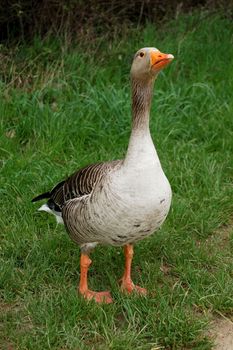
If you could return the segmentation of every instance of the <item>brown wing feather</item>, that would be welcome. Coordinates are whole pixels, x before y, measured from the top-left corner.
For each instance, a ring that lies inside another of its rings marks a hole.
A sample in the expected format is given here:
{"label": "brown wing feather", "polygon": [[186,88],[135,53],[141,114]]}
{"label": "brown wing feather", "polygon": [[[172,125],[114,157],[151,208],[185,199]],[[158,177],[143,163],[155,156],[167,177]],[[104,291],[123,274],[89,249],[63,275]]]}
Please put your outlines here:
{"label": "brown wing feather", "polygon": [[92,164],[81,169],[76,172],[69,177],[65,180],[56,185],[51,191],[52,192],[47,192],[36,197],[31,201],[36,201],[45,198],[49,198],[47,203],[50,209],[60,212],[65,203],[69,200],[75,198],[90,194],[92,191],[96,183],[112,169],[121,163],[121,161],[117,160],[116,161],[100,163]]}

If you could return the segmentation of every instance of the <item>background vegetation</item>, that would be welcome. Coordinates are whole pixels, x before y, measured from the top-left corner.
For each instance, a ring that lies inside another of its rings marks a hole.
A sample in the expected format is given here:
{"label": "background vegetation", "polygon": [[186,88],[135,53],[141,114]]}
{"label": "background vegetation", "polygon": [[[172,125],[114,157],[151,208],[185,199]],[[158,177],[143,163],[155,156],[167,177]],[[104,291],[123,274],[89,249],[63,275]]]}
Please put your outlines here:
{"label": "background vegetation", "polygon": [[163,21],[173,18],[177,18],[181,12],[186,13],[198,9],[207,10],[212,13],[221,10],[225,16],[232,18],[233,10],[233,5],[232,1],[226,0],[188,0],[184,1],[176,0],[129,0],[125,1],[121,0],[52,0],[49,1],[45,0],[40,1],[32,0],[2,0],[0,3],[0,40],[10,41],[18,39],[23,40],[28,40],[33,39],[35,35],[44,37],[46,35],[65,36],[66,41],[83,41],[85,36],[92,40],[99,36],[112,37],[117,34],[132,26],[144,24],[147,22]]}
{"label": "background vegetation", "polygon": [[[92,41],[72,42],[61,36],[37,35],[12,45],[9,41],[1,45],[1,101],[0,108],[1,214],[0,218],[1,252],[0,276],[1,294],[0,316],[2,324],[0,330],[0,349],[73,349],[115,349],[196,349],[201,350],[212,349],[205,331],[215,314],[232,319],[233,311],[232,205],[233,201],[232,116],[233,64],[232,23],[225,15],[200,11],[178,16],[170,21],[125,26],[125,30],[107,40],[105,35],[99,35]],[[93,265],[90,272],[90,284],[93,289],[111,289],[115,300],[114,305],[98,305],[86,302],[77,296],[76,288],[79,277],[79,250],[69,239],[62,226],[57,226],[52,217],[36,211],[37,207],[29,202],[33,196],[49,188],[78,168],[92,162],[119,158],[124,156],[130,132],[130,97],[129,72],[132,56],[137,49],[145,46],[155,46],[166,52],[175,54],[175,61],[159,77],[156,83],[152,109],[151,130],[160,158],[173,190],[172,208],[164,227],[152,237],[137,244],[133,270],[134,280],[149,289],[149,297],[125,296],[120,293],[117,282],[123,270],[123,255],[120,249],[100,247],[93,254]]]}

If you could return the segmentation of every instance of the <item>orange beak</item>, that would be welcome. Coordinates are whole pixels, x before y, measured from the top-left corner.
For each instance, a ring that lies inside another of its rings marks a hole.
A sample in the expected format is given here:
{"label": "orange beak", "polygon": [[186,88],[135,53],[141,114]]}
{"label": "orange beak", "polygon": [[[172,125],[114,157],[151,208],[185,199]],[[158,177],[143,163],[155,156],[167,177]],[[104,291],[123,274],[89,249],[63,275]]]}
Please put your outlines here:
{"label": "orange beak", "polygon": [[159,51],[151,51],[150,55],[151,67],[154,70],[160,70],[166,67],[174,58],[175,57],[171,54],[166,54],[162,53]]}

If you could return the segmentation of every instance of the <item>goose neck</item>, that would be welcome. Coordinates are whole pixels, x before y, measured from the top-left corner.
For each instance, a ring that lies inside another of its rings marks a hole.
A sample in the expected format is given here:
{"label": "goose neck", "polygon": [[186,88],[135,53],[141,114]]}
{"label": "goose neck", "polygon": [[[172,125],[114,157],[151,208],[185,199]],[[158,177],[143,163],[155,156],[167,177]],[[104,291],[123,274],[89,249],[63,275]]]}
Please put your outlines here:
{"label": "goose neck", "polygon": [[152,97],[153,87],[154,80],[148,81],[139,81],[132,79],[132,129],[128,147],[126,156],[124,162],[125,167],[129,166],[134,168],[138,161],[150,164],[157,157],[154,145],[150,134],[149,123],[151,101]]}
{"label": "goose neck", "polygon": [[133,77],[131,81],[132,89],[132,133],[137,132],[136,133],[149,131],[149,125],[150,111],[153,89],[154,81],[153,79],[142,81],[144,80],[138,80]]}

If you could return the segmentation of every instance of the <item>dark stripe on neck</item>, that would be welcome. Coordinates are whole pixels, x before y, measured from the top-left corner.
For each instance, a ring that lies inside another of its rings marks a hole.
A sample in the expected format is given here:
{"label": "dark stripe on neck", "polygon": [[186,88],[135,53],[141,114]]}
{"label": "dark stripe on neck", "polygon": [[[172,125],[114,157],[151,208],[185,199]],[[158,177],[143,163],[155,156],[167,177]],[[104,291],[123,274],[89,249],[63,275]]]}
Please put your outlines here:
{"label": "dark stripe on neck", "polygon": [[135,130],[149,128],[149,116],[152,96],[153,90],[153,86],[154,80],[152,79],[144,81],[142,80],[138,80],[134,78],[131,79],[132,91],[132,129]]}

